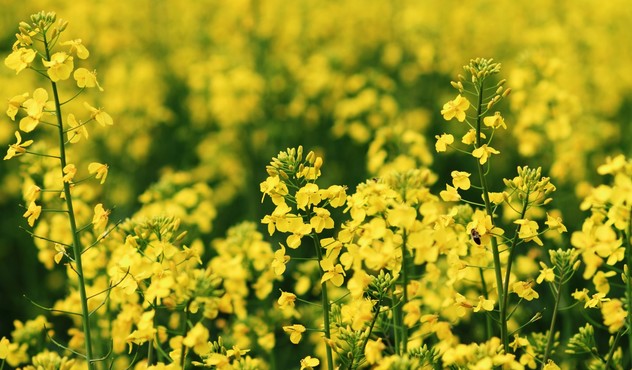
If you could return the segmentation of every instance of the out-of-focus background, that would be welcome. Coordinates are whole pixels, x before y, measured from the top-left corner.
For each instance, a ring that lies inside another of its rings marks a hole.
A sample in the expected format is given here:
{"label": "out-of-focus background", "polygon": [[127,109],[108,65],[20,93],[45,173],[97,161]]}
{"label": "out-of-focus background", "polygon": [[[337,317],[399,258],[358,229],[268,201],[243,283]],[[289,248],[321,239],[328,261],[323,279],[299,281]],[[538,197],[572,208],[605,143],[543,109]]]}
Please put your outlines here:
{"label": "out-of-focus background", "polygon": [[[589,184],[601,182],[594,169],[610,154],[632,155],[631,135],[632,115],[632,7],[627,0],[507,1],[331,0],[132,1],[42,0],[16,1],[0,0],[0,51],[3,58],[10,53],[19,21],[40,10],[53,11],[70,22],[64,38],[81,38],[92,55],[81,65],[96,70],[104,92],[86,97],[112,115],[115,125],[110,130],[97,127],[74,154],[84,162],[97,160],[110,164],[108,183],[98,199],[114,208],[111,219],[117,221],[140,211],[149,214],[176,210],[207,244],[241,220],[259,221],[267,210],[260,202],[259,184],[265,177],[265,164],[280,150],[300,144],[319,153],[325,159],[324,183],[354,186],[360,182],[394,168],[428,167],[438,175],[437,189],[444,187],[451,170],[472,166],[459,155],[434,153],[434,135],[453,129],[439,114],[442,105],[457,94],[449,85],[472,57],[491,57],[503,64],[502,76],[514,93],[500,106],[509,128],[496,139],[502,155],[493,161],[497,189],[503,185],[500,176],[512,177],[517,165],[540,165],[558,187],[554,205],[560,210],[570,231],[579,229],[584,216],[577,207]],[[19,227],[24,227],[21,174],[32,170],[13,160],[0,163],[0,336],[10,333],[13,319],[27,320],[42,312],[22,296],[48,305],[64,294],[64,269],[41,265],[31,237]],[[3,66],[0,70],[0,96],[6,100],[44,84],[32,70],[17,75]],[[202,186],[195,215],[173,200],[175,194],[193,185]],[[13,143],[16,124],[6,116],[0,119],[0,145]]]}

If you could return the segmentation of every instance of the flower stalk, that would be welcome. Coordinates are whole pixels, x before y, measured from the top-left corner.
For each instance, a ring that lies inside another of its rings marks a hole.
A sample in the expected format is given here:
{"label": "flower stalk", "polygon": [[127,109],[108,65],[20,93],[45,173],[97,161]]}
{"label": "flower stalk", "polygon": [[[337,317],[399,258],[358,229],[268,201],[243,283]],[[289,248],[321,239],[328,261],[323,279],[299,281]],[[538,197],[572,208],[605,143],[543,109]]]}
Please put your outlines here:
{"label": "flower stalk", "polygon": [[[69,182],[63,181],[63,191],[68,214],[68,219],[73,241],[72,246],[76,272],[78,280],[77,287],[79,292],[81,304],[81,313],[85,345],[85,355],[89,370],[95,369],[94,359],[92,349],[92,341],[90,315],[86,290],[86,283],[84,278],[82,262],[82,254],[83,250],[75,217],[72,195]],[[57,124],[59,143],[59,152],[60,170],[62,177],[64,176],[63,169],[67,166],[64,132],[63,116],[56,82],[51,80],[51,87],[53,94]],[[46,30],[42,30],[43,41],[47,60],[50,60],[50,52],[46,33]]]}

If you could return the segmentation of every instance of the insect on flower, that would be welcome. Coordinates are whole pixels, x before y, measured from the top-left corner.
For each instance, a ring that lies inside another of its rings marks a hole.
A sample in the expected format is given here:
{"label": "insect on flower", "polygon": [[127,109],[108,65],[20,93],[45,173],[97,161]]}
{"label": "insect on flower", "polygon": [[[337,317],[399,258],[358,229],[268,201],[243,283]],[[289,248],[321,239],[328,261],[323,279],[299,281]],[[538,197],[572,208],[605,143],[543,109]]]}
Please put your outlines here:
{"label": "insect on flower", "polygon": [[471,237],[475,244],[479,245],[481,244],[481,236],[477,230],[473,228],[473,229],[470,230]]}

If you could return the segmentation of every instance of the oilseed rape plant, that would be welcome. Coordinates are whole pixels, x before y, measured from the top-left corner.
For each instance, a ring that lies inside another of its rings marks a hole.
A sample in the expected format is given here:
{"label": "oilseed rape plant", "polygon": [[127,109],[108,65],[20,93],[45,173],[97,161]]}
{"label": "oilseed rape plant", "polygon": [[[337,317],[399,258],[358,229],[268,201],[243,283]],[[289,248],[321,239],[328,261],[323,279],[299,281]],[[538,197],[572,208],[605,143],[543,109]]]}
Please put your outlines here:
{"label": "oilseed rape plant", "polygon": [[[0,369],[460,369],[629,369],[632,363],[631,299],[632,167],[628,130],[631,79],[627,71],[630,13],[622,0],[598,4],[472,1],[464,5],[456,2],[273,1],[125,2],[54,2],[70,23],[53,12],[38,12],[17,25],[3,22],[49,2],[37,0],[15,9],[7,5],[0,29],[8,32],[3,50],[6,117],[0,123],[0,140],[7,144],[0,179],[0,257],[5,264],[0,287]],[[478,12],[496,22],[472,22]],[[470,57],[492,54],[496,59]]]}

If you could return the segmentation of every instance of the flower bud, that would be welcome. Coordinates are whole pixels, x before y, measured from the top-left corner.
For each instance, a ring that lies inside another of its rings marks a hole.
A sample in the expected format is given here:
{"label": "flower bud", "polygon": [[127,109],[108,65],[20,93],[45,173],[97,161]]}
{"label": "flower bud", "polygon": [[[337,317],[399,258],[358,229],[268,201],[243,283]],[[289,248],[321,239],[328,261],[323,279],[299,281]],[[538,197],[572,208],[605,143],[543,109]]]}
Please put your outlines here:
{"label": "flower bud", "polygon": [[512,89],[510,88],[508,88],[503,92],[502,97],[504,98],[508,96],[511,92]]}

